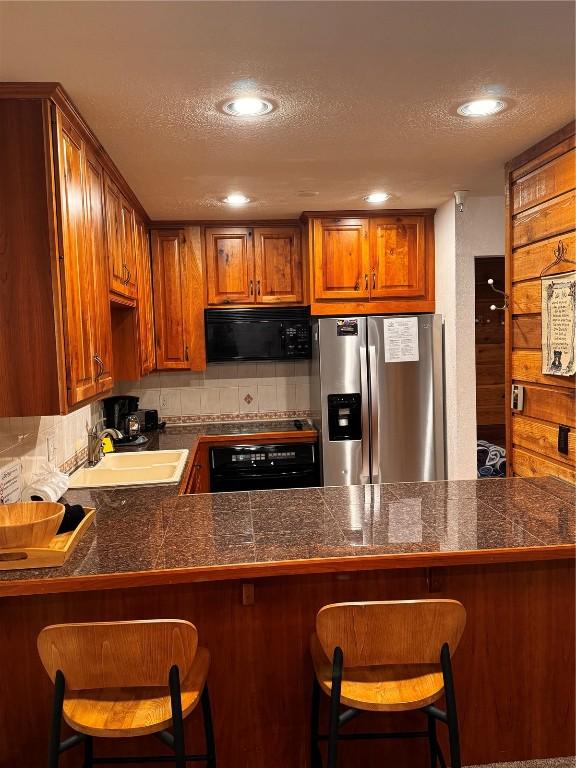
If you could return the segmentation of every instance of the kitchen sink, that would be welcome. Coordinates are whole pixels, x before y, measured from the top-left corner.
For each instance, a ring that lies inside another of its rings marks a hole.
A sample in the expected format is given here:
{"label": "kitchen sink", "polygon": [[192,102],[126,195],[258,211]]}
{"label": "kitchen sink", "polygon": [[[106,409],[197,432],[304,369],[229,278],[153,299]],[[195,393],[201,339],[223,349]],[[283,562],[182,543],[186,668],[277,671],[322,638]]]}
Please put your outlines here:
{"label": "kitchen sink", "polygon": [[114,453],[108,454],[94,467],[83,467],[76,471],[70,478],[70,488],[83,488],[148,485],[170,483],[177,483],[182,475],[188,455],[188,449],[176,450],[140,452],[136,454],[124,454]]}

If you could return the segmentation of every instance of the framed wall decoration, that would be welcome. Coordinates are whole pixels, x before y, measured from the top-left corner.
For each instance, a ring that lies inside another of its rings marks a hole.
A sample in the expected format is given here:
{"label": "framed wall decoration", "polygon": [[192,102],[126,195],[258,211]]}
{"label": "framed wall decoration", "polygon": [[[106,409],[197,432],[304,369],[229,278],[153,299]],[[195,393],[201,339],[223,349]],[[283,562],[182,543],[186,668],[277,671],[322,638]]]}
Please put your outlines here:
{"label": "framed wall decoration", "polygon": [[542,289],[542,373],[551,375],[564,376],[573,376],[576,372],[575,348],[576,344],[576,271],[564,273],[541,278]]}

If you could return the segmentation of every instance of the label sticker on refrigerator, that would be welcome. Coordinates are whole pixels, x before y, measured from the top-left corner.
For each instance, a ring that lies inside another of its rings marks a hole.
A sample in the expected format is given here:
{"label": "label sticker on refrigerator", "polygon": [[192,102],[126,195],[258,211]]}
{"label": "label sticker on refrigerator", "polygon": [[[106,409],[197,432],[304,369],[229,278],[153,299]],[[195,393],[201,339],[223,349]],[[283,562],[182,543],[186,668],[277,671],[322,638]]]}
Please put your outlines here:
{"label": "label sticker on refrigerator", "polygon": [[385,363],[419,361],[418,317],[397,317],[393,318],[384,319],[384,339]]}
{"label": "label sticker on refrigerator", "polygon": [[337,336],[358,336],[358,319],[342,319],[337,321],[336,325],[337,327]]}

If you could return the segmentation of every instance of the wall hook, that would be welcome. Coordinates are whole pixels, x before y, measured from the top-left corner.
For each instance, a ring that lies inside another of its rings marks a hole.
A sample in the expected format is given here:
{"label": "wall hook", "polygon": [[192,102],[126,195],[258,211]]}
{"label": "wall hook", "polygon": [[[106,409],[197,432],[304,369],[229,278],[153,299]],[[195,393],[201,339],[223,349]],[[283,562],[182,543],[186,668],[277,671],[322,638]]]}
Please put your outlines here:
{"label": "wall hook", "polygon": [[487,282],[488,284],[494,292],[504,296],[504,305],[500,307],[493,304],[490,306],[490,310],[494,311],[497,310],[502,311],[508,309],[509,305],[509,296],[503,290],[497,289],[494,285],[494,281],[491,277]]}

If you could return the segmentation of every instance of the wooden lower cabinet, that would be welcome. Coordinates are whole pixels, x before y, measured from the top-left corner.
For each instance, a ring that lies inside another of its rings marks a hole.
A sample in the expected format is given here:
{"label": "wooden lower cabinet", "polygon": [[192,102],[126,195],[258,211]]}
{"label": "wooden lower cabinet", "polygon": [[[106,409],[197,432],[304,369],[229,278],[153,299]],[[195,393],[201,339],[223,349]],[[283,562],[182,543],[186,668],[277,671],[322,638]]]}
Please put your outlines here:
{"label": "wooden lower cabinet", "polygon": [[360,217],[325,217],[308,219],[308,232],[312,314],[357,313],[434,312],[434,242],[433,211],[396,211],[389,214]]}
{"label": "wooden lower cabinet", "polygon": [[152,230],[152,256],[154,319],[156,346],[156,366],[158,370],[204,370],[206,366],[205,357],[202,288],[202,273],[199,228],[192,227],[184,229]]}
{"label": "wooden lower cabinet", "polygon": [[[327,603],[374,600],[457,599],[466,607],[467,623],[453,661],[463,766],[556,757],[574,754],[575,564],[569,560],[508,564],[354,572],[353,562],[348,573],[323,573],[231,580],[172,583],[167,573],[165,585],[139,587],[137,573],[130,588],[114,588],[113,576],[105,589],[91,592],[88,586],[77,593],[8,597],[0,599],[0,622],[5,631],[2,646],[18,684],[1,686],[0,711],[5,737],[0,740],[0,765],[34,768],[45,767],[55,688],[42,666],[36,646],[37,633],[49,623],[174,618],[189,620],[198,628],[200,645],[208,647],[211,659],[208,681],[213,713],[218,768],[309,768],[309,718],[313,676],[309,643],[318,610]],[[380,768],[384,765],[420,768],[430,764],[426,739],[390,739],[382,741],[343,741],[339,750],[340,767]],[[344,727],[347,732],[417,730],[427,727],[424,714],[417,712],[363,713]],[[167,755],[166,747],[151,735],[134,739],[97,739],[96,755]],[[200,706],[184,721],[188,752],[201,751],[203,742]],[[82,761],[78,746],[61,755],[60,768],[71,768]],[[212,537],[209,529],[197,545],[207,549],[227,546],[226,537]],[[321,727],[325,734],[328,721],[329,699],[321,694]],[[168,521],[160,509],[149,524],[161,534]],[[122,546],[137,548],[147,565],[141,539],[135,531],[134,541]],[[253,605],[243,605],[243,584],[253,588]],[[445,725],[437,727],[444,754],[448,754]],[[212,520],[208,502],[200,523]],[[73,733],[64,725],[62,738]],[[226,577],[223,568],[215,578]]]}

